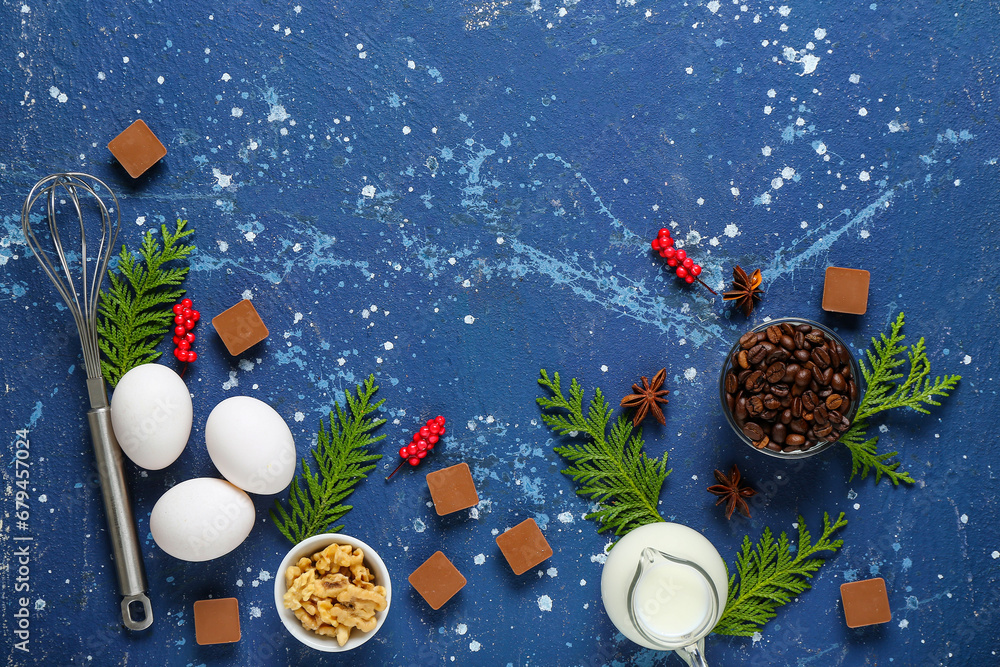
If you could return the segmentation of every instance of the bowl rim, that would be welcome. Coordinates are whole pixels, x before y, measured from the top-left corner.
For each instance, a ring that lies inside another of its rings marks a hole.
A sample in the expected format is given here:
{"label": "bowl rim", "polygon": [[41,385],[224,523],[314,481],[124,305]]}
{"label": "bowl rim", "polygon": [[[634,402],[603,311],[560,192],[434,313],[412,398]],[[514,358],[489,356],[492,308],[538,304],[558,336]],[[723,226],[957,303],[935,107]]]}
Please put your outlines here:
{"label": "bowl rim", "polygon": [[[274,599],[276,611],[283,625],[293,637],[303,644],[315,650],[326,652],[345,652],[359,647],[374,637],[386,620],[391,604],[392,591],[390,574],[384,562],[374,548],[358,538],[342,533],[322,533],[308,538],[296,544],[285,554],[274,577]],[[340,646],[335,637],[321,636],[305,628],[291,610],[284,608],[283,598],[287,588],[285,582],[285,571],[300,558],[310,556],[332,543],[348,544],[355,548],[362,548],[365,558],[365,563],[376,577],[376,583],[386,588],[386,609],[376,612],[376,626],[369,632],[352,632],[345,646]]]}
{"label": "bowl rim", "polygon": [[[743,443],[756,452],[784,460],[804,459],[817,455],[831,448],[837,441],[827,441],[819,443],[807,450],[787,453],[774,451],[766,448],[758,449],[736,424],[735,420],[726,402],[725,381],[726,374],[732,366],[733,356],[740,344],[738,338],[725,355],[719,378],[719,396],[723,415],[734,432]],[[847,416],[853,421],[861,402],[865,388],[863,376],[858,359],[851,347],[840,335],[829,326],[808,318],[798,317],[782,317],[763,322],[753,327],[739,337],[750,333],[756,333],[776,324],[787,323],[807,324],[820,329],[845,348],[850,355],[852,371],[858,390],[859,400],[855,402]]]}

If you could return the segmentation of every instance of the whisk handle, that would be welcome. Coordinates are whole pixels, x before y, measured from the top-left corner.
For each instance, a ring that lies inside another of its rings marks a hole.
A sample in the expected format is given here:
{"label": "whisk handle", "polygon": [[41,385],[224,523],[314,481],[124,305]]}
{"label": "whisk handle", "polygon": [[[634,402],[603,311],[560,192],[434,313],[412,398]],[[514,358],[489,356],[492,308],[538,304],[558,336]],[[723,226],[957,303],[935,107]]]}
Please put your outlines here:
{"label": "whisk handle", "polygon": [[[120,592],[123,597],[121,607],[124,626],[132,630],[144,630],[152,624],[153,616],[149,599],[146,595],[147,585],[142,557],[129,495],[125,480],[121,450],[113,432],[109,407],[99,407],[91,410],[87,413],[100,479],[104,506],[112,545]],[[142,606],[143,614],[141,618],[134,614],[136,603]]]}

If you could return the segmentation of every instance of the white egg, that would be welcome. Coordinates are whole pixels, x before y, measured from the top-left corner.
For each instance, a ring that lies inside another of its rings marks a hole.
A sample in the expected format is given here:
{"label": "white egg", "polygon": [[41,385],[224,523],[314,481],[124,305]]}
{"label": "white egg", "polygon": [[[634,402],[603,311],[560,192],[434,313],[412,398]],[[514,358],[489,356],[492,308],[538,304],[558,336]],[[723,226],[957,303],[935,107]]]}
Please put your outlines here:
{"label": "white egg", "polygon": [[159,470],[173,463],[184,449],[191,431],[193,413],[191,396],[183,380],[171,368],[158,364],[143,364],[128,371],[119,381],[111,398],[111,417],[114,433],[123,451],[136,465],[149,470]]}
{"label": "white egg", "polygon": [[221,474],[231,483],[249,492],[266,495],[280,492],[288,486],[295,472],[296,454],[292,434],[282,417],[266,403],[251,397],[237,396],[223,400],[212,410],[205,427],[205,436],[208,453]]}
{"label": "white egg", "polygon": [[214,559],[229,553],[247,538],[255,522],[255,507],[247,494],[224,480],[211,478],[195,478],[180,483],[165,492],[156,503],[150,516],[150,531],[156,544],[167,553],[181,560],[199,562]]}

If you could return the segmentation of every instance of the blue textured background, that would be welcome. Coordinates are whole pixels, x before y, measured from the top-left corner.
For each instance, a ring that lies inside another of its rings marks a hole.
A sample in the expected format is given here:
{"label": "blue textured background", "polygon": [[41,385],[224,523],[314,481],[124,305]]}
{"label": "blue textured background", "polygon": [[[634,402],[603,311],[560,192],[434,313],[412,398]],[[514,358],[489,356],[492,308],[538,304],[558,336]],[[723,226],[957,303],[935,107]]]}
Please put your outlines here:
{"label": "blue textured background", "polygon": [[[534,401],[539,367],[601,387],[616,401],[638,377],[668,367],[667,427],[646,426],[649,454],[669,451],[672,470],[661,497],[664,516],[703,530],[730,563],[743,535],[791,528],[799,512],[815,530],[824,511],[848,513],[844,548],[757,639],[710,637],[708,657],[719,665],[994,665],[1000,624],[996,432],[998,199],[996,2],[683,2],[536,0],[308,3],[131,2],[121,7],[28,0],[2,3],[0,94],[0,289],[5,337],[0,342],[8,449],[2,528],[3,637],[11,664],[300,665],[323,659],[285,635],[272,604],[272,576],[287,546],[266,517],[272,499],[255,497],[258,522],[246,544],[215,562],[188,565],[166,555],[148,538],[148,512],[166,488],[189,477],[217,475],[204,450],[202,427],[211,407],[227,396],[247,394],[270,402],[291,425],[300,454],[307,452],[319,421],[348,387],[375,372],[386,410],[383,474],[395,464],[395,450],[429,415],[447,415],[450,435],[429,463],[385,483],[377,473],[358,487],[345,530],[379,547],[396,583],[391,616],[379,634],[353,656],[366,664],[680,664],[676,658],[639,650],[615,632],[600,604],[601,555],[605,546],[561,467]],[[36,179],[68,169],[106,178],[122,199],[123,241],[134,247],[145,230],[182,217],[192,221],[198,247],[186,287],[204,316],[211,317],[249,293],[272,333],[266,343],[233,360],[204,323],[188,383],[194,395],[195,426],[189,447],[166,471],[145,473],[128,464],[156,620],[151,631],[130,635],[119,628],[118,599],[85,420],[84,373],[71,319],[23,245],[18,209]],[[683,288],[650,254],[646,240],[667,223],[717,287],[736,264],[763,269],[767,297],[752,319],[804,315],[834,326],[858,349],[905,309],[910,337],[926,336],[934,371],[965,376],[955,396],[929,416],[890,414],[872,424],[918,482],[908,489],[849,478],[850,456],[838,449],[793,468],[754,454],[736,441],[718,410],[717,377],[724,353],[748,323],[701,289]],[[14,430],[31,429],[31,653],[13,650],[14,514]],[[482,502],[474,516],[436,517],[422,474],[462,460],[472,466]],[[852,631],[844,625],[838,585],[875,574],[886,578],[894,616],[888,625]],[[143,118],[169,149],[163,162],[133,182],[108,154],[106,143],[136,118]],[[537,572],[514,578],[496,547],[493,534],[534,516],[556,552]],[[239,597],[244,640],[235,645],[200,647],[194,643],[192,602],[209,595]],[[818,307],[828,264],[870,269],[873,283],[865,317],[831,317]],[[406,576],[440,547],[470,581],[459,595],[435,613],[407,586]],[[736,462],[761,493],[751,520],[726,521],[705,490],[713,470]]]}

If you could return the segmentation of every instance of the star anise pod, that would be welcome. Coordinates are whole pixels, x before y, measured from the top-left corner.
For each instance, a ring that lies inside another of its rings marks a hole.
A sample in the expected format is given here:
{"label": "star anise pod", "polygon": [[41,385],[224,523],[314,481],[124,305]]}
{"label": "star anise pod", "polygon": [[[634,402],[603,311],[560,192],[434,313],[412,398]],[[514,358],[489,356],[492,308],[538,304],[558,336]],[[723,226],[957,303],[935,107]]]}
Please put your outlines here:
{"label": "star anise pod", "polygon": [[737,301],[737,307],[742,308],[745,316],[749,317],[756,303],[761,300],[763,291],[760,287],[762,283],[761,271],[757,269],[749,276],[738,264],[733,270],[734,279],[732,289],[723,293],[723,300],[728,301],[733,300]]}
{"label": "star anise pod", "polygon": [[733,464],[729,478],[718,470],[713,471],[718,484],[707,487],[707,491],[719,496],[716,506],[726,503],[726,518],[730,519],[736,508],[749,519],[750,517],[749,507],[745,499],[756,495],[756,491],[748,486],[741,486],[741,474],[736,464]]}
{"label": "star anise pod", "polygon": [[621,400],[621,406],[625,408],[634,408],[633,424],[637,428],[647,415],[651,413],[661,425],[665,425],[665,417],[658,403],[667,404],[668,400],[663,397],[670,392],[661,388],[664,382],[667,370],[663,368],[656,374],[651,383],[645,376],[641,376],[642,388],[637,384],[632,385],[633,393],[626,396]]}

